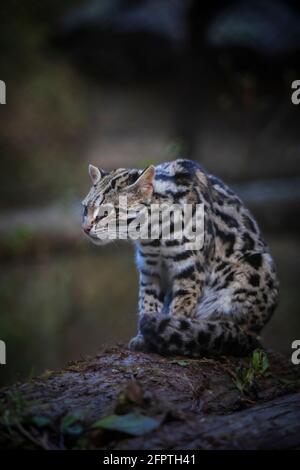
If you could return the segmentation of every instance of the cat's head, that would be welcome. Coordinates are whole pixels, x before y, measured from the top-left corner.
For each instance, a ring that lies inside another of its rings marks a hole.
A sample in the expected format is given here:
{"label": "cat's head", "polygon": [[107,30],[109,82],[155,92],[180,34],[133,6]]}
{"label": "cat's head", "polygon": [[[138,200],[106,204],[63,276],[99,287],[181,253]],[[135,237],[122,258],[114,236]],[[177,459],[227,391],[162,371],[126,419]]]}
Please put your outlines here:
{"label": "cat's head", "polygon": [[[155,166],[150,166],[144,170],[130,169],[124,169],[122,168],[108,172],[104,171],[93,165],[89,165],[89,174],[92,182],[92,186],[88,194],[82,202],[83,210],[83,220],[82,227],[85,233],[94,243],[102,245],[107,243],[116,238],[113,232],[117,227],[117,238],[125,238],[122,235],[127,225],[133,221],[132,216],[141,206],[147,206],[151,202],[155,172]],[[127,222],[124,225],[124,201],[131,216],[126,219]]]}

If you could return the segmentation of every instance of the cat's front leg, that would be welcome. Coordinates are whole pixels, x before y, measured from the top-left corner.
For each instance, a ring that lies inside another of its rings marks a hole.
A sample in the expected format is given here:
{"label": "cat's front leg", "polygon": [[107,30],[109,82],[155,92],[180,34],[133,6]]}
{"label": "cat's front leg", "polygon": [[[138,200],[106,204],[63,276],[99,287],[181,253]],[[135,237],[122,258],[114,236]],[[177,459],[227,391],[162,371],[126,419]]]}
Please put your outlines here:
{"label": "cat's front leg", "polygon": [[[163,306],[163,293],[161,287],[161,276],[159,270],[152,266],[152,269],[144,267],[140,270],[139,295],[139,302],[138,307],[139,318],[145,315],[155,315],[161,313]],[[142,334],[138,330],[138,334],[129,342],[129,349],[135,351],[148,351],[149,349],[145,342]]]}
{"label": "cat's front leg", "polygon": [[128,345],[128,347],[131,351],[148,352],[148,348],[146,342],[145,344],[144,338],[142,334],[138,333],[136,336],[131,339]]}
{"label": "cat's front leg", "polygon": [[204,281],[204,274],[196,264],[176,271],[173,275],[172,295],[172,299],[170,304],[169,313],[171,315],[192,317],[195,314],[198,303],[202,293]]}

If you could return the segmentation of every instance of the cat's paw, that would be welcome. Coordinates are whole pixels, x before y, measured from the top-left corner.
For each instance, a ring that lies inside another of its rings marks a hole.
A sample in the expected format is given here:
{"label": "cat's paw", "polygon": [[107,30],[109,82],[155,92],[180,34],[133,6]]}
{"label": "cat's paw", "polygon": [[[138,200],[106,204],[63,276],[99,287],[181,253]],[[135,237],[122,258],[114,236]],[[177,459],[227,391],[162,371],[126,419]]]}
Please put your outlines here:
{"label": "cat's paw", "polygon": [[140,334],[138,334],[138,335],[131,339],[128,345],[128,348],[132,351],[138,351],[145,352],[147,351],[147,347],[144,340],[143,336]]}

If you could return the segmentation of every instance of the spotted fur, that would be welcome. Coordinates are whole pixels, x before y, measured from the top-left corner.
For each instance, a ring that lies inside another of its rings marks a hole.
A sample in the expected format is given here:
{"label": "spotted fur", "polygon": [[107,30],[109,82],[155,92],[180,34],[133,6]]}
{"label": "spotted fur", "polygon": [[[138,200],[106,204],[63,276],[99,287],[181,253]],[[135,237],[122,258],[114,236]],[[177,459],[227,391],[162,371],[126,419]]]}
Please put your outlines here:
{"label": "spotted fur", "polygon": [[129,347],[133,350],[154,351],[164,354],[178,354],[197,357],[206,354],[228,354],[239,355],[246,354],[258,345],[257,335],[270,318],[276,306],[278,298],[278,282],[273,261],[255,220],[237,195],[218,178],[209,174],[193,161],[181,159],[162,164],[144,171],[133,169],[120,169],[107,173],[93,167],[89,170],[94,184],[83,203],[85,208],[84,227],[88,226],[88,236],[97,242],[97,232],[101,223],[95,215],[97,207],[105,202],[116,203],[119,194],[127,194],[131,206],[139,203],[148,204],[166,201],[182,205],[203,203],[205,210],[205,228],[204,245],[198,249],[186,249],[186,240],[139,240],[136,244],[136,258],[140,277],[139,286],[139,330],[137,336],[131,340]]}

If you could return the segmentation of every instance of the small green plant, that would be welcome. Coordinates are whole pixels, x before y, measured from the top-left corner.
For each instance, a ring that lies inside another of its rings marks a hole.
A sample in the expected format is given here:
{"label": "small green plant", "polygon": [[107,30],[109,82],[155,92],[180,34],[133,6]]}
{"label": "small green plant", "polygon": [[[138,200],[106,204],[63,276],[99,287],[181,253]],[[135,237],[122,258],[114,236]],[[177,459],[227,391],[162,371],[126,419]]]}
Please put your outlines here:
{"label": "small green plant", "polygon": [[250,362],[249,367],[237,367],[235,377],[233,381],[238,390],[242,393],[246,393],[250,391],[253,386],[256,379],[263,376],[267,375],[269,367],[269,362],[266,353],[260,349],[256,349],[253,353]]}
{"label": "small green plant", "polygon": [[24,416],[25,411],[28,406],[28,402],[26,401],[24,397],[19,390],[13,390],[8,393],[8,400],[9,406],[0,405],[0,423],[7,427],[9,427],[17,423],[22,421]]}
{"label": "small green plant", "polygon": [[7,396],[8,399],[7,404],[0,404],[0,424],[4,425],[5,427],[10,428],[16,426],[20,426],[20,424],[33,424],[39,427],[45,427],[51,424],[51,420],[45,416],[33,416],[29,411],[30,407],[34,402],[28,402],[19,390],[16,389],[8,393]]}
{"label": "small green plant", "polygon": [[269,362],[267,356],[265,352],[259,349],[257,349],[253,352],[251,360],[251,365],[256,375],[265,375],[269,368]]}

